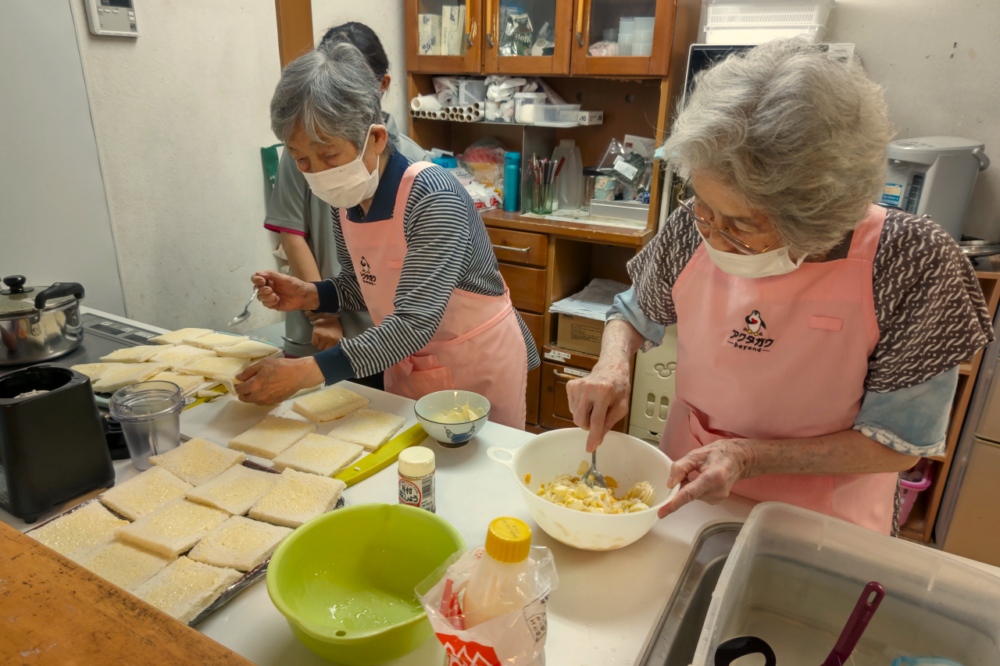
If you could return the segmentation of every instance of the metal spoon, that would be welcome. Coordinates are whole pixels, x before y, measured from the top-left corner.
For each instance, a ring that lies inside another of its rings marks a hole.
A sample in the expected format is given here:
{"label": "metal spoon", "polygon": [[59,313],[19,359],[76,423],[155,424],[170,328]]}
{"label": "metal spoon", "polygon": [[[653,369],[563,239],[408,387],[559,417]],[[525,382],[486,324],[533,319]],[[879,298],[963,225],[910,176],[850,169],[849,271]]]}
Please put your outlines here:
{"label": "metal spoon", "polygon": [[251,297],[248,301],[243,311],[229,322],[229,327],[235,326],[247,320],[250,316],[249,306],[253,303],[257,296],[259,289],[260,288],[255,286]]}
{"label": "metal spoon", "polygon": [[583,476],[582,479],[587,486],[593,488],[598,488],[607,489],[608,487],[603,475],[597,471],[596,462],[596,449],[592,454],[592,463],[590,467]]}

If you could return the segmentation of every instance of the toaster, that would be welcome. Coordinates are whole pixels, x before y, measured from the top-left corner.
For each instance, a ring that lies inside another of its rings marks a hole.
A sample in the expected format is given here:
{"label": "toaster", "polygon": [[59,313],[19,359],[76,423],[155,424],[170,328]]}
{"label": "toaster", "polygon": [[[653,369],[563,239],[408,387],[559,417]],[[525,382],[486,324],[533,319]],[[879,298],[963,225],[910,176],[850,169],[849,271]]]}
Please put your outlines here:
{"label": "toaster", "polygon": [[72,370],[50,365],[41,365],[18,370],[0,377],[0,507],[29,523],[66,501],[99,488],[114,486],[115,475],[101,419],[88,376]]}

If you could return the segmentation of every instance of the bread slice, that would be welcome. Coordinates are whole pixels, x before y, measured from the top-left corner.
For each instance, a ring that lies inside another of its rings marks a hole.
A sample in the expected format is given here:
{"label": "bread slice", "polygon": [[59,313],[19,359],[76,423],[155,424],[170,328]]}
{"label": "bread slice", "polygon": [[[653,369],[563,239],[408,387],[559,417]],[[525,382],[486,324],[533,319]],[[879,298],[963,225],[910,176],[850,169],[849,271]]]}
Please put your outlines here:
{"label": "bread slice", "polygon": [[168,344],[181,344],[187,339],[193,339],[206,334],[212,333],[212,329],[192,328],[184,328],[172,332],[160,335],[150,339],[150,342],[161,345]]}
{"label": "bread slice", "polygon": [[249,366],[251,362],[249,359],[227,358],[212,356],[193,361],[177,369],[177,371],[186,374],[198,375],[217,380],[233,380]]}
{"label": "bread slice", "polygon": [[375,451],[388,441],[405,423],[405,418],[400,416],[374,410],[363,409],[357,412],[343,424],[328,433],[330,437],[362,445],[368,451]]}
{"label": "bread slice", "polygon": [[194,561],[186,557],[181,557],[134,590],[134,595],[185,624],[194,619],[214,601],[228,587],[241,578],[241,574],[233,569],[220,568]]}
{"label": "bread slice", "polygon": [[193,487],[164,468],[154,466],[148,470],[103,493],[100,498],[103,504],[119,514],[132,520],[136,520],[155,511],[169,502],[184,496],[185,492]]}
{"label": "bread slice", "polygon": [[142,346],[127,347],[116,350],[100,359],[102,362],[111,363],[140,363],[148,361],[159,352],[163,351],[163,347],[155,345],[140,345]]}
{"label": "bread slice", "polygon": [[112,541],[96,550],[80,564],[84,567],[114,584],[127,590],[132,590],[169,565],[173,560],[121,541]]}
{"label": "bread slice", "polygon": [[264,420],[238,436],[229,442],[229,447],[249,454],[271,459],[289,448],[296,442],[309,433],[315,432],[317,426],[303,421],[272,416],[268,416]]}
{"label": "bread slice", "polygon": [[196,546],[192,550],[188,556],[193,560],[220,567],[227,567],[246,572],[254,569],[273,553],[282,540],[292,533],[293,529],[269,524],[239,516],[234,516],[216,528]]}
{"label": "bread slice", "polygon": [[151,463],[162,467],[195,488],[218,476],[228,469],[239,464],[245,459],[245,455],[200,438],[195,438],[164,454],[149,457]]}
{"label": "bread slice", "polygon": [[101,374],[99,379],[91,384],[94,391],[100,393],[112,393],[121,388],[145,381],[155,375],[168,369],[168,365],[144,362],[142,363],[128,363],[110,364]]}
{"label": "bread slice", "polygon": [[71,369],[87,376],[93,381],[99,379],[100,375],[112,364],[104,363],[89,363],[72,366]]}
{"label": "bread slice", "polygon": [[99,502],[95,501],[85,505],[77,510],[30,531],[28,535],[53,550],[70,559],[78,562],[89,554],[96,547],[112,539],[116,529],[129,524],[127,520],[116,517]]}
{"label": "bread slice", "polygon": [[250,510],[249,514],[251,518],[278,525],[294,528],[334,508],[346,486],[343,481],[301,472],[286,467],[274,488],[257,502]]}
{"label": "bread slice", "polygon": [[206,378],[198,375],[194,375],[182,374],[168,371],[159,373],[155,376],[151,377],[149,381],[161,381],[170,382],[177,385],[181,389],[182,393],[185,397],[190,395],[207,382]]}
{"label": "bread slice", "polygon": [[153,356],[150,360],[154,362],[169,364],[174,370],[199,359],[214,356],[213,350],[195,347],[188,345],[177,345],[179,346],[160,347],[161,351]]}
{"label": "bread slice", "polygon": [[304,472],[325,476],[334,476],[365,453],[363,446],[315,434],[310,434],[273,459],[274,467],[281,470],[289,467]]}
{"label": "bread slice", "polygon": [[221,357],[231,357],[249,359],[258,359],[274,355],[281,352],[281,348],[274,345],[254,340],[245,340],[235,344],[216,347],[214,352]]}
{"label": "bread slice", "polygon": [[155,512],[117,530],[116,537],[121,540],[146,549],[166,557],[176,557],[194,546],[213,529],[230,517],[227,512],[178,498]]}
{"label": "bread slice", "polygon": [[207,349],[215,349],[215,348],[234,344],[250,339],[246,336],[239,336],[222,333],[213,333],[215,332],[204,335],[200,335],[189,339],[184,339],[184,344]]}
{"label": "bread slice", "polygon": [[273,473],[254,470],[240,465],[230,468],[217,477],[187,492],[186,496],[190,500],[220,509],[234,515],[244,515],[251,506],[272,488],[277,481],[279,475]]}
{"label": "bread slice", "polygon": [[337,387],[332,387],[304,396],[295,400],[292,407],[294,411],[314,422],[321,423],[341,418],[350,413],[365,407],[370,403],[368,399],[348,389]]}

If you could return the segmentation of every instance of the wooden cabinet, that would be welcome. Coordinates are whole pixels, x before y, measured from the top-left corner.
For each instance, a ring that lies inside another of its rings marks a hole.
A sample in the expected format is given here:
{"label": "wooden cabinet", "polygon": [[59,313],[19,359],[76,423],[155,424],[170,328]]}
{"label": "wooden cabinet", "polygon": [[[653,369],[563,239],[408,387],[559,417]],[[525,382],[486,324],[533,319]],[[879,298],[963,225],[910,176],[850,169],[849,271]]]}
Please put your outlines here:
{"label": "wooden cabinet", "polygon": [[[485,72],[507,74],[560,75],[570,74],[570,36],[574,6],[573,0],[531,0],[526,3],[522,0],[485,0],[484,51]],[[524,41],[516,40],[518,28],[523,29]],[[527,30],[525,21],[530,22],[531,32]],[[506,33],[512,33],[509,37],[503,38]]]}
{"label": "wooden cabinet", "polygon": [[488,228],[488,233],[497,259],[502,262],[526,264],[534,266],[545,266],[547,260],[548,238],[545,234],[532,233],[496,228]]}
{"label": "wooden cabinet", "polygon": [[[404,0],[404,25],[407,71],[441,74],[482,74],[482,50],[483,4],[480,0]],[[446,24],[451,27],[457,27],[460,34],[457,39],[449,39],[445,44],[445,38],[454,33],[442,27]],[[453,7],[457,8],[457,17],[450,12]],[[433,39],[427,40],[427,34],[433,35]],[[422,34],[421,24],[427,26]]]}
{"label": "wooden cabinet", "polygon": [[541,314],[544,310],[545,300],[546,270],[501,263],[500,272],[510,291],[511,300],[517,309]]}
{"label": "wooden cabinet", "polygon": [[[572,73],[581,75],[642,76],[667,76],[669,68],[674,30],[675,4],[674,0],[577,0],[572,39]],[[607,56],[590,56],[590,47],[604,40],[604,31],[613,30],[617,33],[622,29],[622,19],[633,19],[632,43],[627,44],[621,43],[624,38],[620,33],[618,48],[627,50],[629,55]],[[642,47],[649,42],[649,47]]]}
{"label": "wooden cabinet", "polygon": [[[573,421],[573,416],[569,406],[566,386],[569,381],[585,376],[590,373],[571,366],[556,364],[544,360],[541,369],[541,383],[542,387],[539,414],[539,425],[544,428],[552,429],[576,427]],[[611,429],[620,432],[626,432],[626,419],[621,419]]]}

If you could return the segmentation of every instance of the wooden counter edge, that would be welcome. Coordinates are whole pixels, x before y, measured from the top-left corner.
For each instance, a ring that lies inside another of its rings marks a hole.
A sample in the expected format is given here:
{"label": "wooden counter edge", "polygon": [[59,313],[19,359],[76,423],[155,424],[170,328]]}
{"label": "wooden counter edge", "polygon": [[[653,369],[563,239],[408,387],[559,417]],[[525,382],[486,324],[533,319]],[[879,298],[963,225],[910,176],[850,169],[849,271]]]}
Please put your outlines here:
{"label": "wooden counter edge", "polygon": [[251,666],[251,662],[25,535],[5,524],[0,523],[0,664],[101,665],[149,663],[161,666]]}

